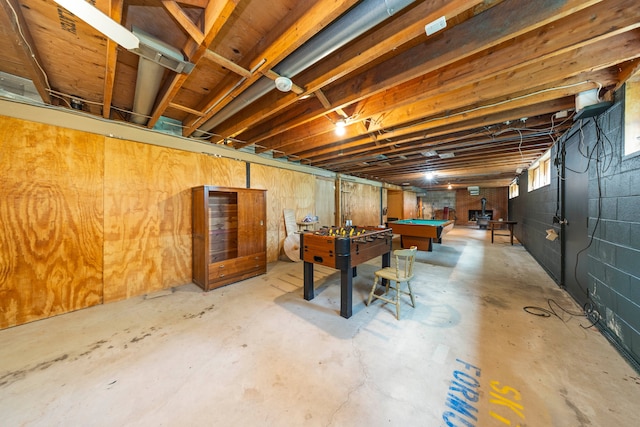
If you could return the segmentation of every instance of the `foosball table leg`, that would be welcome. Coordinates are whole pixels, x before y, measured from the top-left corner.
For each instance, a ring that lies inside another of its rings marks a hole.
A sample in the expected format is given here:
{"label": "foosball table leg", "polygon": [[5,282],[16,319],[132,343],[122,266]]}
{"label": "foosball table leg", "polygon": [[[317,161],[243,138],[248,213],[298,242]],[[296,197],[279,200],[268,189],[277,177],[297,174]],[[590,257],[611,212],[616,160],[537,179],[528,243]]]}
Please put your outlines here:
{"label": "foosball table leg", "polygon": [[341,271],[341,306],[340,315],[345,318],[350,318],[352,315],[352,295],[353,273],[354,269],[350,268],[346,268]]}
{"label": "foosball table leg", "polygon": [[314,264],[309,262],[304,261],[304,289],[303,291],[305,300],[312,300],[314,297]]}

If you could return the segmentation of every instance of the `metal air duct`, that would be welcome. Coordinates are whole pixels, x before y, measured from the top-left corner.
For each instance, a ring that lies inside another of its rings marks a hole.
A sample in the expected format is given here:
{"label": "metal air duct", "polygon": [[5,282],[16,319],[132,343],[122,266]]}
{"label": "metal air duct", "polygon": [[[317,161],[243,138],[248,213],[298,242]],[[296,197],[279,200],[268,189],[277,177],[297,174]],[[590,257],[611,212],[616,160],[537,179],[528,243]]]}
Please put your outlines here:
{"label": "metal air duct", "polygon": [[161,65],[141,57],[140,56],[138,67],[136,84],[131,121],[140,125],[144,125],[148,122],[150,113],[151,113],[160,87],[165,70]]}
{"label": "metal air duct", "polygon": [[[282,76],[292,77],[313,65],[382,22],[399,11],[411,4],[415,0],[364,0],[316,35],[273,68],[273,71]],[[204,132],[209,131],[273,89],[275,84],[267,77],[262,77],[201,126],[194,136],[201,136]]]}
{"label": "metal air duct", "polygon": [[146,124],[154,106],[166,68],[179,73],[182,72],[189,73],[194,65],[185,61],[183,55],[180,51],[148,34],[138,28],[134,27],[131,32],[140,39],[140,47],[131,51],[140,56],[138,66],[132,116],[131,121],[141,125]]}

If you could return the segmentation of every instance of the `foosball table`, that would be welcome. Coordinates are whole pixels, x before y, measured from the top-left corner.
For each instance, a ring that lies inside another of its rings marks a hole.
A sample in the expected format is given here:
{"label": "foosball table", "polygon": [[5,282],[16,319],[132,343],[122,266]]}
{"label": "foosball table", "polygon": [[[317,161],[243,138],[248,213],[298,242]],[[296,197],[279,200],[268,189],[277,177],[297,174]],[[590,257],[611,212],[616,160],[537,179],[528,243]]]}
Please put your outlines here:
{"label": "foosball table", "polygon": [[310,300],[314,299],[314,263],[340,270],[341,274],[341,299],[340,316],[347,318],[352,316],[352,282],[357,273],[356,267],[360,264],[382,255],[382,267],[390,266],[393,232],[390,228],[362,227],[351,226],[349,227],[324,227],[315,232],[305,232],[300,235],[300,257],[304,262],[304,300]]}

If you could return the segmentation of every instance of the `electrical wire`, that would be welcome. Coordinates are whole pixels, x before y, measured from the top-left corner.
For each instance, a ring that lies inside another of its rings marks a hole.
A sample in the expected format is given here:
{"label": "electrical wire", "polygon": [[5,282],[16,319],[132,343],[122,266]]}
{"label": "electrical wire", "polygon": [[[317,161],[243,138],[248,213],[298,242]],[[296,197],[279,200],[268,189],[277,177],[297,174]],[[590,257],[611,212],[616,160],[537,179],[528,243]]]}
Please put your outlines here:
{"label": "electrical wire", "polygon": [[27,47],[30,53],[31,57],[42,74],[44,78],[47,89],[51,89],[48,77],[46,73],[38,61],[36,56],[31,46],[27,40],[23,32],[17,13],[9,0],[5,0],[6,4],[8,5],[12,12],[14,16],[16,26],[20,35],[20,36]]}
{"label": "electrical wire", "polygon": [[[600,224],[602,209],[602,183],[603,175],[611,166],[613,161],[614,145],[601,128],[598,116],[592,120],[595,128],[596,138],[594,146],[588,155],[583,152],[584,140],[583,124],[581,120],[579,131],[579,146],[577,151],[589,161],[584,171],[576,171],[564,165],[565,169],[580,174],[584,174],[588,172],[593,161],[596,161],[596,178],[598,193],[597,215],[593,229],[590,234],[589,242],[586,246],[577,252],[573,272],[574,278],[578,287],[586,296],[586,302],[583,307],[583,313],[569,312],[552,299],[548,300],[549,309],[535,306],[527,306],[523,308],[526,313],[542,317],[549,317],[554,316],[560,318],[564,323],[564,318],[553,309],[552,303],[563,312],[572,316],[579,316],[587,318],[591,322],[589,326],[579,325],[586,329],[598,325],[601,321],[601,315],[594,306],[588,287],[579,282],[578,269],[581,255],[591,247]],[[561,175],[560,164],[564,162],[567,140],[563,139],[567,134],[566,132],[560,139],[560,145],[556,153],[556,160],[557,176]],[[559,213],[559,197],[556,202],[556,219]]]}
{"label": "electrical wire", "polygon": [[[581,254],[590,248],[593,243],[595,235],[600,223],[602,210],[602,173],[607,171],[610,165],[606,165],[606,150],[603,145],[603,134],[608,141],[613,150],[613,144],[608,139],[602,130],[597,117],[593,121],[596,131],[596,143],[591,153],[598,153],[596,167],[596,177],[598,192],[597,214],[595,224],[590,236],[589,242],[586,247],[577,252],[574,268],[574,275],[576,282],[580,288],[586,295],[588,300],[590,300],[589,289],[585,289],[580,282],[578,276],[578,270],[579,258]],[[600,154],[603,154],[603,162],[602,164],[607,166],[606,169],[601,169],[600,164]],[[591,160],[591,155],[589,158],[589,163]],[[602,148],[603,152],[599,153]]]}
{"label": "electrical wire", "polygon": [[[571,311],[565,308],[553,299],[549,298],[547,301],[548,309],[540,306],[526,306],[522,309],[529,314],[546,318],[555,317],[561,320],[565,324],[572,319],[576,317],[587,318],[592,323],[586,326],[581,324],[579,325],[584,329],[588,329],[594,326],[598,321],[600,317],[598,313],[594,310],[591,304],[585,305],[582,312]],[[597,313],[596,319],[590,317]],[[569,315],[569,319],[565,319],[565,315]],[[554,305],[558,310],[554,309]]]}
{"label": "electrical wire", "polygon": [[[30,53],[32,59],[43,76],[46,86],[46,90],[51,96],[61,100],[70,108],[73,109],[68,99],[75,98],[80,100],[84,103],[101,106],[104,109],[104,103],[102,102],[93,101],[69,94],[57,91],[51,88],[47,74],[39,62],[32,48],[23,32],[17,13],[9,0],[5,0],[6,3],[12,11],[17,29],[23,42],[27,47]],[[139,114],[127,109],[121,108],[111,105],[110,108],[119,112],[130,115],[134,114],[150,119],[152,116]],[[209,138],[214,136],[224,138],[220,135],[204,131],[200,131]],[[172,124],[174,126],[184,129],[187,127],[182,125]],[[238,142],[242,142],[244,141],[234,140]]]}

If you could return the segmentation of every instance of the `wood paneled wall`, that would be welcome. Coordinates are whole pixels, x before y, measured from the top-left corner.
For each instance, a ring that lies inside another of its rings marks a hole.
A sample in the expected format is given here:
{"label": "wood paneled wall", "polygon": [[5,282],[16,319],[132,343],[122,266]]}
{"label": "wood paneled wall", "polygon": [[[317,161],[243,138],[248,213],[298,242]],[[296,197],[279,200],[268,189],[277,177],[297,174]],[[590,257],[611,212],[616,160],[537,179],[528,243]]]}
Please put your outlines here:
{"label": "wood paneled wall", "polygon": [[244,162],[115,139],[106,138],[105,145],[104,190],[104,227],[105,231],[104,248],[104,302],[115,301],[191,282],[191,188],[203,184],[245,188],[246,174]]}
{"label": "wood paneled wall", "polygon": [[0,118],[0,329],[99,304],[103,301],[103,169],[104,161],[102,137],[4,117]]}
{"label": "wood paneled wall", "polygon": [[[0,116],[0,293],[0,329],[107,302],[115,301],[191,282],[191,188],[203,184],[244,188],[247,182],[245,162],[135,142]],[[334,194],[316,195],[316,177],[312,174],[253,163],[249,167],[251,188],[267,189],[267,262],[273,262],[279,258],[286,235],[283,214],[285,208],[295,209],[297,220],[314,213],[317,200],[333,200]],[[380,187],[349,182],[342,186],[349,192],[346,198],[353,224],[376,225],[380,222]]]}
{"label": "wood paneled wall", "polygon": [[251,188],[267,189],[267,261],[276,261],[281,254],[286,233],[284,218],[284,209],[294,209],[296,220],[302,220],[307,214],[315,212],[315,177],[309,174],[257,164],[251,164]]}
{"label": "wood paneled wall", "polygon": [[338,223],[336,219],[336,203],[335,198],[336,183],[335,179],[320,177],[316,177],[315,212],[315,216],[318,216],[319,223],[318,226],[332,226]]}
{"label": "wood paneled wall", "polygon": [[402,219],[418,218],[418,200],[417,195],[414,191],[394,190],[388,190],[388,217]]}
{"label": "wood paneled wall", "polygon": [[387,190],[387,204],[388,210],[387,217],[390,218],[400,219],[404,219],[404,211],[403,190]]}
{"label": "wood paneled wall", "polygon": [[480,210],[482,206],[481,199],[486,197],[486,210],[491,210],[495,219],[503,218],[504,220],[508,219],[508,187],[497,187],[495,188],[480,188],[480,194],[475,196],[470,195],[468,190],[464,189],[456,190],[456,225],[475,225],[475,222],[469,221],[468,214],[468,210]]}
{"label": "wood paneled wall", "polygon": [[408,219],[415,218],[419,218],[418,211],[418,201],[417,194],[412,191],[403,191],[403,218]]}
{"label": "wood paneled wall", "polygon": [[381,188],[361,183],[342,180],[341,193],[342,215],[343,217],[340,225],[344,225],[346,219],[350,219],[353,225],[364,226],[375,226],[380,224],[381,218]]}

